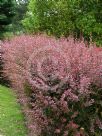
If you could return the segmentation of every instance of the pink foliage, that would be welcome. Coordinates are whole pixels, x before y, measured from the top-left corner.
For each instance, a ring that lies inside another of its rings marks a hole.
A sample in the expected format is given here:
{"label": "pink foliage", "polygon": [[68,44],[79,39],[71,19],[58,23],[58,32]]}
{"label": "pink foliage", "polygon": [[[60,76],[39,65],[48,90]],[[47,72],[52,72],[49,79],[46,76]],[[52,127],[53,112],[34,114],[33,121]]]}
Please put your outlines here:
{"label": "pink foliage", "polygon": [[[22,36],[16,37],[9,41],[5,41],[3,47],[5,54],[4,53],[5,67],[5,71],[4,71],[12,82],[12,86],[21,94],[23,93],[24,87],[27,82],[30,86],[32,91],[30,96],[34,96],[35,101],[31,102],[32,106],[33,118],[36,123],[41,130],[45,133],[44,129],[51,134],[55,132],[60,136],[61,135],[66,136],[70,133],[68,129],[69,127],[73,131],[74,135],[79,135],[82,133],[77,130],[82,127],[80,123],[79,124],[74,122],[74,118],[79,114],[80,109],[73,108],[73,103],[78,106],[80,102],[80,108],[84,108],[94,104],[95,100],[91,98],[91,95],[95,93],[92,88],[92,85],[99,87],[97,88],[102,88],[102,51],[97,51],[95,46],[87,47],[83,41],[76,41],[72,38],[64,39],[64,38],[57,40],[54,38],[43,35],[39,35],[33,36],[24,35]],[[67,114],[68,116],[71,112],[70,118],[69,116],[70,121],[68,121]],[[57,123],[56,123],[55,119],[58,119]],[[97,123],[98,125],[100,120],[98,120]],[[89,130],[92,127],[90,126]]]}

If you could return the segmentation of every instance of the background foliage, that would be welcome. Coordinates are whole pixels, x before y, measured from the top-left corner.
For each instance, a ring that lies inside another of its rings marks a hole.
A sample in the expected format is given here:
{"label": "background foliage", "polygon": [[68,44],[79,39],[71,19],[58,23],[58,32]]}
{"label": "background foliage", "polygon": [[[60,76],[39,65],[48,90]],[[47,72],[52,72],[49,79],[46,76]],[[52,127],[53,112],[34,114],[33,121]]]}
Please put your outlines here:
{"label": "background foliage", "polygon": [[13,17],[15,14],[15,1],[13,0],[1,0],[0,3],[0,37],[2,37],[4,33],[5,32],[9,31],[9,29],[8,25],[11,24]]}
{"label": "background foliage", "polygon": [[50,35],[54,35],[58,37],[65,36],[69,36],[67,35],[72,34],[76,37],[80,37],[83,35],[86,40],[87,38],[88,42],[90,39],[98,44],[102,44],[102,11],[101,6],[102,8],[102,4],[101,0],[65,0],[67,1],[61,0],[30,0],[28,6],[28,11],[27,11],[25,19],[23,20],[23,24],[25,28],[28,32],[34,33],[37,32],[45,32]]}

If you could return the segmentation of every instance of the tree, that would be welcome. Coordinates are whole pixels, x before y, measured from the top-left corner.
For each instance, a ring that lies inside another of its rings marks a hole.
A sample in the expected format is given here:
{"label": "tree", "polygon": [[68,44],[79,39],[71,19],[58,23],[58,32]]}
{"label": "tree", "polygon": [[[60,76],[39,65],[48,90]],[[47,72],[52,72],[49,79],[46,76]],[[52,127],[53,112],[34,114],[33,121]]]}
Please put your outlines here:
{"label": "tree", "polygon": [[15,3],[15,0],[1,0],[0,3],[0,37],[2,37],[4,33],[4,32],[8,31],[8,25],[11,24],[13,16],[15,15],[15,10],[14,12],[15,6],[14,7]]}
{"label": "tree", "polygon": [[25,19],[24,18],[25,12],[26,14],[27,8],[28,0],[16,0],[16,6],[15,10],[16,12],[12,22],[12,30],[14,34],[22,33],[24,29],[23,28],[23,24],[22,26],[21,20]]}
{"label": "tree", "polygon": [[27,11],[25,19],[23,20],[23,24],[25,28],[27,31],[32,33],[37,32],[46,32],[47,34],[51,34],[56,36],[58,37],[63,36],[67,36],[71,34],[75,35],[74,36],[79,38],[81,34],[82,35],[86,38],[85,39],[89,40],[90,35],[91,36],[93,41],[95,41],[99,44],[100,43],[101,45],[102,41],[101,39],[102,31],[102,9],[101,11],[102,4],[101,0],[58,0],[30,0],[28,7],[28,11]]}
{"label": "tree", "polygon": [[70,18],[70,12],[71,13],[70,9],[68,10],[66,9],[70,8],[70,2],[68,1],[49,1],[45,0],[41,1],[37,0],[30,0],[30,2],[28,6],[27,18],[23,21],[23,23],[26,29],[31,32],[44,31],[48,33],[48,34],[52,34],[58,36],[58,37],[63,35],[67,35],[70,31],[70,30],[74,28],[73,23],[72,24],[71,19],[68,20],[67,18]]}
{"label": "tree", "polygon": [[78,15],[75,22],[76,28],[76,30],[82,31],[80,32],[84,34],[83,35],[86,39],[90,40],[89,39],[91,35],[92,41],[93,41],[97,43],[97,44],[101,44],[102,46],[102,10],[101,6],[102,8],[102,4],[101,0],[80,0],[79,10],[81,11]]}

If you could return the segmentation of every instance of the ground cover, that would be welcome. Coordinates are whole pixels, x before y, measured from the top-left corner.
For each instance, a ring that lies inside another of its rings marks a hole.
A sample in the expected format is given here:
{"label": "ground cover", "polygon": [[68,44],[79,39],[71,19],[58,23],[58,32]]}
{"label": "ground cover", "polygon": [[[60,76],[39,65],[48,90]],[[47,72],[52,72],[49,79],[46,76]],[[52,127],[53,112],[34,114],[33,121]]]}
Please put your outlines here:
{"label": "ground cover", "polygon": [[24,121],[24,115],[22,114],[20,104],[17,103],[16,98],[12,91],[9,89],[0,85],[0,136],[27,136],[27,131]]}

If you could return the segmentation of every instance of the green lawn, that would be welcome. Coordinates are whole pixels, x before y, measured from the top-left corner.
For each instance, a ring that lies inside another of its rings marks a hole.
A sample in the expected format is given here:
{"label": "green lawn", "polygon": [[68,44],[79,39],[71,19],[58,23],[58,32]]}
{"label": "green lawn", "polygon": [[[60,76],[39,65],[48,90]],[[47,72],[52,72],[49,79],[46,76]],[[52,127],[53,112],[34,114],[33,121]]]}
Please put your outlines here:
{"label": "green lawn", "polygon": [[24,121],[24,117],[21,111],[20,106],[16,101],[16,98],[12,91],[9,89],[0,85],[0,136],[27,136],[27,128],[25,126]]}

